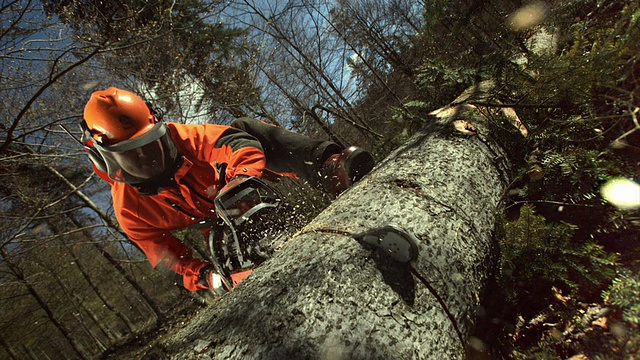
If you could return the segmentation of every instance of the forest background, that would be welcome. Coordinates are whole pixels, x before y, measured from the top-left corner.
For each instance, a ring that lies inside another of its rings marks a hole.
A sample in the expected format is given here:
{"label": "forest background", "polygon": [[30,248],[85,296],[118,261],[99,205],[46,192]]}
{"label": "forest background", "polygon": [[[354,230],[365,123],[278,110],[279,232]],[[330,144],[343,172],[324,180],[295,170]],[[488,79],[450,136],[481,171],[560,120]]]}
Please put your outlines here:
{"label": "forest background", "polygon": [[[504,191],[501,221],[495,228],[501,257],[473,342],[478,352],[504,358],[636,358],[640,347],[640,293],[637,182],[640,154],[640,5],[634,1],[576,0],[537,2],[493,0],[485,1],[345,1],[101,1],[2,1],[0,7],[0,107],[0,358],[102,358],[168,327],[176,317],[202,309],[203,300],[177,287],[179,280],[165,272],[152,270],[143,255],[126,238],[114,220],[107,184],[94,176],[81,147],[58,126],[77,131],[84,104],[92,91],[115,85],[135,91],[153,103],[169,121],[188,123],[227,123],[239,116],[253,116],[314,137],[366,147],[380,160],[429,121],[431,112],[448,104],[465,103],[478,107],[496,126],[516,179]],[[305,200],[298,210],[301,224],[332,200],[302,184],[288,184],[286,191]],[[636,190],[622,202],[611,204],[601,190],[613,184]]]}

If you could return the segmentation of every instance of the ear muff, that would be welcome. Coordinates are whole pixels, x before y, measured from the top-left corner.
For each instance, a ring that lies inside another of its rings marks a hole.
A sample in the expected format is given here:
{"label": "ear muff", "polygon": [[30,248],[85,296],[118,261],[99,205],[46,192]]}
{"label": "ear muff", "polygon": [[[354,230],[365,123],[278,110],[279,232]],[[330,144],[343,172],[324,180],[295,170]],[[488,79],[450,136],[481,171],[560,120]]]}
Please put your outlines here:
{"label": "ear muff", "polygon": [[92,163],[97,169],[98,170],[106,174],[108,173],[108,168],[107,170],[106,162],[102,156],[98,151],[97,149],[85,145],[85,150],[89,158]]}
{"label": "ear muff", "polygon": [[[82,135],[81,139],[77,140],[83,145],[85,152],[96,169],[104,174],[104,178],[107,178],[108,170],[106,163],[103,157],[99,152],[93,145],[95,140],[92,138],[91,134],[88,129],[85,121],[82,121],[80,124]],[[100,173],[99,175],[103,177]]]}

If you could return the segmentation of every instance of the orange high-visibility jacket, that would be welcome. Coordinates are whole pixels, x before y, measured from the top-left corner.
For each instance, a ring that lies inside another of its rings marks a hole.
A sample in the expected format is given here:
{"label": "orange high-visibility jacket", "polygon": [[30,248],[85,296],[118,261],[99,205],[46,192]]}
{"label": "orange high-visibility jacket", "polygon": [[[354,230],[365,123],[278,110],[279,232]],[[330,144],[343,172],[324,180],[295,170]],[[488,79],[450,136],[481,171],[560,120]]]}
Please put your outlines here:
{"label": "orange high-visibility jacket", "polygon": [[210,124],[200,125],[187,125],[172,123],[167,123],[172,138],[180,154],[184,155],[184,162],[174,175],[179,187],[164,189],[158,195],[146,196],[140,195],[137,189],[125,183],[109,181],[112,186],[112,197],[117,220],[129,237],[133,241],[143,250],[153,267],[163,263],[174,272],[183,275],[184,287],[191,291],[206,289],[204,285],[198,283],[199,271],[208,263],[203,260],[192,258],[192,250],[172,235],[171,231],[188,227],[206,218],[215,218],[214,199],[223,185],[238,175],[261,176],[266,163],[261,145],[254,137],[238,129],[227,126]]}

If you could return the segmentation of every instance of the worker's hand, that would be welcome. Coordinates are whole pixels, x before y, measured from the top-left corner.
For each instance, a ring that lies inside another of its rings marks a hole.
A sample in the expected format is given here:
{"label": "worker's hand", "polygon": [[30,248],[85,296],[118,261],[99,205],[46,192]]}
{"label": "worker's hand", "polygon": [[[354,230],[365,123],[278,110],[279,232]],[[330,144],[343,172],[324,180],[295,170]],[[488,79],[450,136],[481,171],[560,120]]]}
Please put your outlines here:
{"label": "worker's hand", "polygon": [[212,293],[217,296],[221,296],[225,294],[231,290],[231,287],[228,281],[225,277],[218,274],[214,270],[209,268],[204,270],[204,273],[200,275],[205,281],[207,286]]}

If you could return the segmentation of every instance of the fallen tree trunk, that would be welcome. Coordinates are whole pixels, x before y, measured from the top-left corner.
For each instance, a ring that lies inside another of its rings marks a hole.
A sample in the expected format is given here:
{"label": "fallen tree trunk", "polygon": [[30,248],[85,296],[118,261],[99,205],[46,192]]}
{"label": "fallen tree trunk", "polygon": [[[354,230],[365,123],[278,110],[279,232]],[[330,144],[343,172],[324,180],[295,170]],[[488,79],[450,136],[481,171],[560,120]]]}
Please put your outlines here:
{"label": "fallen tree trunk", "polygon": [[[455,114],[447,118],[432,120],[421,132],[379,164],[372,173],[337,199],[313,221],[287,242],[279,252],[230,293],[204,311],[175,335],[154,346],[149,353],[183,359],[205,354],[217,359],[302,359],[410,359],[422,358],[459,359],[465,357],[467,339],[473,329],[475,316],[486,280],[494,264],[493,232],[496,210],[506,184],[508,167],[498,147],[489,140],[487,127],[482,116],[465,118],[477,127],[467,126],[466,136],[454,128],[453,121],[459,119]],[[419,257],[413,266],[397,262],[369,245],[362,245],[343,232],[356,233],[392,223],[411,232],[419,239]]]}

